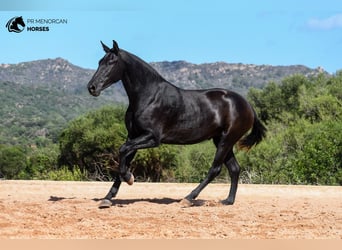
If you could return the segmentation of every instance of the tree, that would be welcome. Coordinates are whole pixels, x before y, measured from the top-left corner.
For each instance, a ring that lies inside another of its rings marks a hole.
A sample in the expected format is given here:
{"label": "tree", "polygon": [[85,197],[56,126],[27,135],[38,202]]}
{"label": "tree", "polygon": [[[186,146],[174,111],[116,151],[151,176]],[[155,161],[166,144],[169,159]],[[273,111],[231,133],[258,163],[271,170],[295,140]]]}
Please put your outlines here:
{"label": "tree", "polygon": [[249,91],[247,96],[253,106],[259,115],[260,118],[263,122],[268,123],[273,120],[287,122],[289,119],[289,113],[291,116],[290,120],[294,120],[298,116],[300,101],[301,95],[300,97],[301,89],[305,86],[311,85],[308,79],[301,75],[293,75],[282,80],[281,84],[276,84],[275,82],[271,82],[265,86],[263,90],[252,89]]}
{"label": "tree", "polygon": [[283,101],[280,87],[274,82],[270,82],[263,90],[251,88],[247,95],[249,100],[263,122],[267,123],[271,120],[280,120],[280,115],[283,110],[284,105]]}
{"label": "tree", "polygon": [[303,140],[301,148],[296,153],[296,159],[294,163],[298,172],[302,175],[301,178],[305,184],[336,185],[342,185],[342,123],[330,120],[319,123],[311,124],[305,129],[303,136]]}
{"label": "tree", "polygon": [[305,76],[301,75],[293,75],[293,76],[285,78],[284,78],[279,86],[280,88],[281,95],[280,97],[282,101],[282,110],[293,114],[296,115],[298,114],[298,109],[300,101],[300,91],[301,87],[310,85],[311,83],[310,82]]}
{"label": "tree", "polygon": [[117,171],[118,151],[121,144],[125,141],[126,133],[123,122],[124,118],[124,111],[122,107],[105,107],[99,110],[90,112],[86,115],[78,118],[70,122],[67,128],[63,130],[59,138],[60,149],[61,153],[59,159],[59,166],[67,165],[71,169],[75,166],[79,166],[83,170],[88,171],[90,179],[107,180],[111,178],[113,171]]}
{"label": "tree", "polygon": [[14,146],[0,145],[0,177],[4,178],[9,179],[17,178],[18,174],[26,167],[26,156],[25,152],[23,148],[19,146]]}

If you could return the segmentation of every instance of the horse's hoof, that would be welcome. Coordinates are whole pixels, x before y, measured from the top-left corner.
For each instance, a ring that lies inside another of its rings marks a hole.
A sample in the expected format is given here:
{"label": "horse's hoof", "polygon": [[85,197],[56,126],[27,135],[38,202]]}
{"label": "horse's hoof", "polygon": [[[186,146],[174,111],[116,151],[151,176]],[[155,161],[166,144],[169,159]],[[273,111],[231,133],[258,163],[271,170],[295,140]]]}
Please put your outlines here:
{"label": "horse's hoof", "polygon": [[101,209],[108,208],[109,208],[113,205],[112,204],[111,200],[105,199],[103,199],[100,203],[98,207]]}
{"label": "horse's hoof", "polygon": [[221,204],[226,205],[233,205],[234,204],[234,200],[226,199],[227,200],[223,200],[222,199]]}
{"label": "horse's hoof", "polygon": [[194,205],[193,202],[185,198],[181,200],[180,203],[181,206],[187,208],[185,207],[190,207]]}
{"label": "horse's hoof", "polygon": [[130,172],[131,176],[130,178],[127,182],[128,185],[133,185],[134,181],[134,175],[131,173]]}

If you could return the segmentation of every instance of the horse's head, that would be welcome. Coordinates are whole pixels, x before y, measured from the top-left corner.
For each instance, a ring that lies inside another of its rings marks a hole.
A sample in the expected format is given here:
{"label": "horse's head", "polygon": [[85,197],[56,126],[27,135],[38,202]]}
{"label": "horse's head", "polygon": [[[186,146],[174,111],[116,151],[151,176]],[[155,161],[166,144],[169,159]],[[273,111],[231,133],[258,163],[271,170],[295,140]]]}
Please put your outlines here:
{"label": "horse's head", "polygon": [[18,17],[15,19],[15,22],[23,27],[25,27],[25,24],[23,20],[22,16]]}
{"label": "horse's head", "polygon": [[117,82],[121,79],[124,67],[124,65],[120,57],[120,51],[117,43],[113,39],[113,47],[111,49],[101,42],[103,48],[106,53],[104,57],[99,61],[99,65],[97,70],[88,84],[88,90],[91,95],[95,96],[99,96],[102,90]]}

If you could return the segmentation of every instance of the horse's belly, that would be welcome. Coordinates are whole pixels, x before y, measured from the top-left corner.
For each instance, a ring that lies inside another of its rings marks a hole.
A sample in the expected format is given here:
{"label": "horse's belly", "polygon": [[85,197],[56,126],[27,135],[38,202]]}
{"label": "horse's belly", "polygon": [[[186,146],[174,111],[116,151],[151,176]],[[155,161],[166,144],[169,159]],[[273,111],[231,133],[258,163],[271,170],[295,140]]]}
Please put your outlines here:
{"label": "horse's belly", "polygon": [[163,135],[162,134],[161,143],[170,144],[193,144],[198,143],[202,141],[210,139],[214,137],[219,133],[216,129],[214,130],[210,130],[210,131],[199,128],[197,129],[181,129],[172,131],[169,131]]}

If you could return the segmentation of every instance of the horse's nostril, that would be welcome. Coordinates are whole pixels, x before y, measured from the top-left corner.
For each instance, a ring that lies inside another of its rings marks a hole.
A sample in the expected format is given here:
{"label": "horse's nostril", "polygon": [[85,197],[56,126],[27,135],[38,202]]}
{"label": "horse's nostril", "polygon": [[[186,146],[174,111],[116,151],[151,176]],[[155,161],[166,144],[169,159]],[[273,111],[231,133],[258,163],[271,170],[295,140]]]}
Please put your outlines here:
{"label": "horse's nostril", "polygon": [[94,87],[93,85],[89,87],[89,91],[92,93],[94,93],[96,89],[95,86]]}

